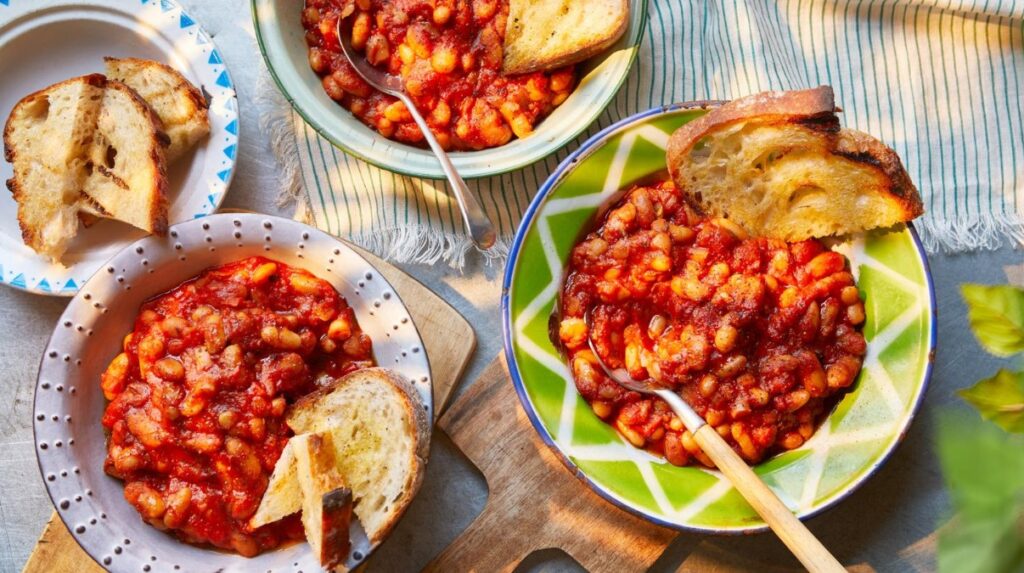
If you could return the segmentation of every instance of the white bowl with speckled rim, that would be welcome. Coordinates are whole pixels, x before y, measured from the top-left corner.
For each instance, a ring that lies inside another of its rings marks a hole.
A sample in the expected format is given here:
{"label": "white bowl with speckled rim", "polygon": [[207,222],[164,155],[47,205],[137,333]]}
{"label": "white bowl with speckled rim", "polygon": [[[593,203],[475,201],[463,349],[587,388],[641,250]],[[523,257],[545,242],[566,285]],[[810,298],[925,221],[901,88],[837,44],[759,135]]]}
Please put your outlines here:
{"label": "white bowl with speckled rim", "polygon": [[[42,357],[34,399],[34,439],[38,462],[46,487],[58,513],[77,542],[95,560],[111,571],[210,571],[318,571],[321,567],[305,542],[293,544],[251,558],[187,544],[148,525],[123,496],[123,482],[103,473],[107,439],[100,421],[106,404],[99,382],[101,373],[120,350],[122,336],[130,332],[141,303],[180,284],[210,267],[258,255],[304,269],[331,283],[348,301],[364,331],[371,337],[376,361],[414,381],[432,421],[432,389],[429,363],[419,334],[404,303],[384,277],[360,255],[335,238],[295,221],[258,214],[220,214],[172,226],[168,238],[146,237],[119,252],[82,286],[60,319]],[[347,565],[358,565],[373,549],[363,537],[360,544],[356,538]]]}

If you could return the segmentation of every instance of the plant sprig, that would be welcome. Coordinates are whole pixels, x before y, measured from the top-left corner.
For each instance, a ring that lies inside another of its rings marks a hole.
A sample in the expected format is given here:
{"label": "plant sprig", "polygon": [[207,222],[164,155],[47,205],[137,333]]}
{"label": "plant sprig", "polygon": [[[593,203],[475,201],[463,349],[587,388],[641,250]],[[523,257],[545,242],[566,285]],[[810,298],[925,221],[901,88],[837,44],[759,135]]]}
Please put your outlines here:
{"label": "plant sprig", "polygon": [[[944,475],[957,516],[940,532],[938,562],[940,571],[962,573],[1024,573],[1024,371],[1012,371],[1003,367],[994,375],[958,392],[989,423],[950,416],[943,417],[940,427],[938,449]],[[1007,357],[1024,352],[1024,290],[1008,285],[990,286],[962,285],[962,294],[967,303],[970,326],[979,343],[994,356]]]}

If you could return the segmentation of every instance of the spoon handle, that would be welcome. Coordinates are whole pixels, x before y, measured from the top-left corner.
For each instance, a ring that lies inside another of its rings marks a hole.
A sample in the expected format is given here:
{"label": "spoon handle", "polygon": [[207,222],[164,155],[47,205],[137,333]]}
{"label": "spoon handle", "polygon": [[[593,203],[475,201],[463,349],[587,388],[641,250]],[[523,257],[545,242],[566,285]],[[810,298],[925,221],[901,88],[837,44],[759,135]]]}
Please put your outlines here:
{"label": "spoon handle", "polygon": [[846,572],[838,561],[760,478],[725,441],[712,426],[705,424],[693,435],[696,442],[706,454],[804,566],[810,572]]}
{"label": "spoon handle", "polygon": [[436,156],[453,190],[467,229],[473,242],[482,249],[486,250],[492,247],[496,240],[496,232],[492,222],[483,210],[475,195],[471,192],[464,180],[457,172],[448,155],[438,142],[422,116],[409,97],[403,93],[397,94],[405,105],[416,122],[430,147]]}
{"label": "spoon handle", "polygon": [[685,424],[702,450],[763,519],[806,569],[813,573],[823,572],[836,573],[847,571],[837,560],[717,432],[713,427],[705,423],[688,404],[674,392],[661,390],[655,392],[664,399]]}

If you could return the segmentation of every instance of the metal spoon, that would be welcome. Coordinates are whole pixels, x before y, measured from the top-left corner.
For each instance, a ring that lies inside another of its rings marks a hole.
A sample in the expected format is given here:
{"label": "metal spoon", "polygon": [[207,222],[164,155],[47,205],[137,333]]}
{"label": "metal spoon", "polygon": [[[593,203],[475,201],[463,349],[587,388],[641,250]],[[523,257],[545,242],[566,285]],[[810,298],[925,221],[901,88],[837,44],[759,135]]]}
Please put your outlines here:
{"label": "metal spoon", "polygon": [[610,379],[624,388],[643,394],[655,395],[664,400],[681,420],[702,450],[734,486],[804,566],[811,572],[846,572],[844,568],[836,559],[745,462],[706,421],[675,392],[653,380],[639,381],[633,379],[625,369],[612,369],[604,361],[591,336],[591,313],[589,309],[584,316],[588,331],[588,343],[601,368]]}
{"label": "metal spoon", "polygon": [[338,25],[338,38],[344,55],[355,70],[365,81],[378,90],[401,100],[419,127],[431,149],[435,154],[453,189],[467,229],[473,242],[483,250],[491,248],[496,240],[496,232],[493,224],[456,170],[449,157],[440,145],[412,100],[405,91],[404,84],[401,78],[387,73],[369,64],[365,59],[359,58],[351,44],[351,39],[342,32],[342,27]]}

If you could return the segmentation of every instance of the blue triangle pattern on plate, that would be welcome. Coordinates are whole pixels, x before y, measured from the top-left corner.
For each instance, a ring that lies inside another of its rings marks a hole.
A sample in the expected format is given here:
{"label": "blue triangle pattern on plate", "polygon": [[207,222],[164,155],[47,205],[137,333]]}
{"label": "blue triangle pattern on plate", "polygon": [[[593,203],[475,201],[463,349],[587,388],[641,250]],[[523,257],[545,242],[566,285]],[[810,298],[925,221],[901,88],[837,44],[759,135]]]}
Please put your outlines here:
{"label": "blue triangle pattern on plate", "polygon": [[194,215],[194,219],[198,219],[207,216],[207,213],[198,213]]}
{"label": "blue triangle pattern on plate", "polygon": [[234,135],[238,135],[238,123],[237,119],[232,121],[226,126],[225,130],[230,133]]}
{"label": "blue triangle pattern on plate", "polygon": [[234,161],[237,149],[237,144],[233,144],[223,149],[225,155]]}
{"label": "blue triangle pattern on plate", "polygon": [[226,70],[221,72],[221,73],[216,81],[216,84],[222,87],[228,88],[231,87],[231,82]]}
{"label": "blue triangle pattern on plate", "polygon": [[217,174],[218,178],[222,180],[222,182],[226,183],[231,173],[231,169],[227,169],[227,170],[222,171]]}
{"label": "blue triangle pattern on plate", "polygon": [[77,290],[78,286],[77,285],[73,279],[69,279],[65,284],[62,290],[66,291],[70,291]]}
{"label": "blue triangle pattern on plate", "polygon": [[217,50],[213,50],[210,55],[208,62],[210,64],[222,64],[223,62]]}
{"label": "blue triangle pattern on plate", "polygon": [[161,0],[161,8],[162,12],[167,12],[174,9],[175,5],[169,0]]}
{"label": "blue triangle pattern on plate", "polygon": [[43,278],[38,284],[37,287],[41,290],[45,292],[49,292],[51,291],[51,287],[47,279]]}
{"label": "blue triangle pattern on plate", "polygon": [[9,0],[0,0],[0,5],[9,6]]}
{"label": "blue triangle pattern on plate", "polygon": [[190,18],[184,11],[180,15],[179,24],[180,28],[184,29],[194,25],[195,21]]}
{"label": "blue triangle pattern on plate", "polygon": [[11,285],[21,288],[26,288],[26,280],[23,274],[19,273],[11,282]]}
{"label": "blue triangle pattern on plate", "polygon": [[216,200],[219,194],[208,194],[208,199],[211,205],[212,206],[216,207]]}

